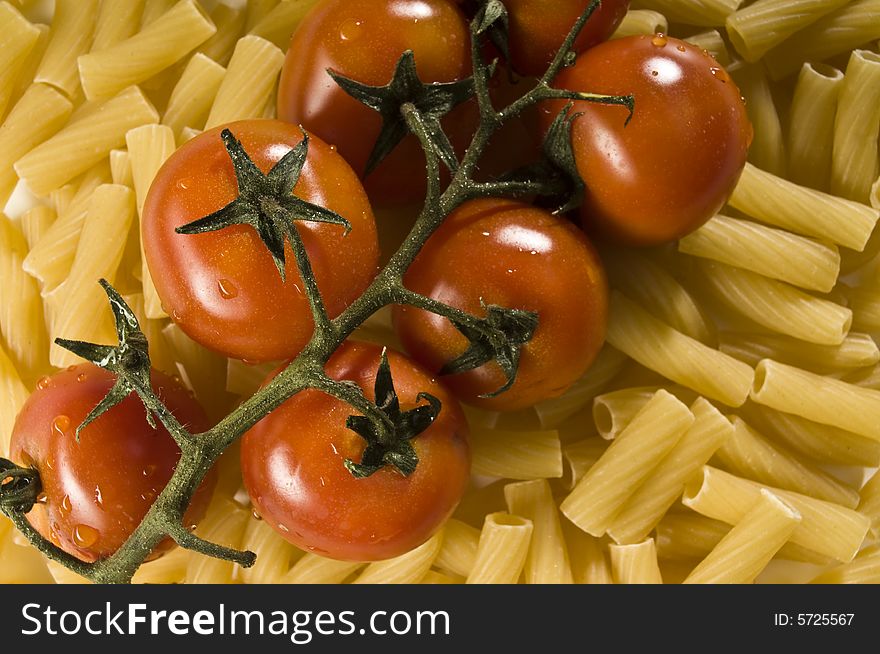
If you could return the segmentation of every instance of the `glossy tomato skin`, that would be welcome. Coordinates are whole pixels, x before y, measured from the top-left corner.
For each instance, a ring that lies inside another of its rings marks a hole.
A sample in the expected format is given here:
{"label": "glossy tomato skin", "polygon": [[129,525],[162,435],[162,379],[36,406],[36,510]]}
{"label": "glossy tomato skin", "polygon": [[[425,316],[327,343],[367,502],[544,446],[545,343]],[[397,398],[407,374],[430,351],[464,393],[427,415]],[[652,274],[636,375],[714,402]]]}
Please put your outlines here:
{"label": "glossy tomato skin", "polygon": [[[317,5],[302,21],[292,38],[280,79],[277,106],[279,119],[302,125],[329,143],[334,144],[359,174],[363,174],[381,128],[381,116],[344,92],[327,73],[327,69],[364,84],[382,86],[389,84],[399,59],[406,50],[413,50],[418,76],[425,82],[448,82],[468,77],[471,73],[468,27],[461,11],[452,0],[325,0]],[[364,181],[371,200],[378,205],[386,206],[420,201],[424,198],[426,187],[425,157],[415,137],[409,135]],[[455,147],[461,152],[476,127],[476,112],[471,104],[456,109],[442,121]]]}
{"label": "glossy tomato skin", "polygon": [[[576,21],[589,5],[591,0],[504,0],[509,13],[509,43],[511,59],[514,69],[525,75],[540,76],[544,74]],[[592,15],[575,41],[574,52],[580,53],[608,39],[621,23],[630,4],[629,0],[602,0],[601,4]]]}
{"label": "glossy tomato skin", "polygon": [[[77,443],[75,429],[115,383],[115,375],[91,364],[80,364],[42,380],[17,417],[10,445],[10,458],[20,464],[35,467],[40,473],[43,493],[26,518],[44,536],[77,558],[89,562],[111,555],[121,546],[138,525],[154,500],[170,479],[181,453],[168,432],[159,424],[155,430],[148,425],[143,404],[133,395],[95,420],[82,431]],[[210,427],[202,409],[183,387],[163,373],[152,371],[152,386],[180,422],[192,432],[202,432]],[[188,525],[197,523],[204,514],[216,483],[216,474],[212,470],[199,487],[185,516]],[[167,549],[172,543],[166,540],[158,549]]]}
{"label": "glossy tomato skin", "polygon": [[[291,246],[286,244],[286,283],[282,281],[268,250],[251,226],[237,225],[206,234],[180,235],[174,229],[218,210],[236,198],[238,191],[232,165],[217,128],[199,135],[178,149],[160,170],[146,199],[142,223],[145,255],[162,304],[173,319],[192,339],[227,356],[254,361],[276,360],[296,355],[312,335],[313,323]],[[346,237],[342,227],[325,223],[297,222],[328,312],[335,317],[363,292],[378,270],[378,241],[372,209],[358,178],[340,155],[318,138],[311,135],[306,163],[294,194],[336,212],[351,222],[352,230]],[[250,119],[225,126],[242,142],[246,151],[264,174],[303,139],[299,128],[279,121]]]}
{"label": "glossy tomato skin", "polygon": [[[556,83],[558,87],[607,94],[634,94],[636,111],[629,125],[625,127],[626,108],[578,102],[575,110],[584,114],[574,124],[573,139],[578,169],[587,186],[587,199],[581,213],[586,228],[597,230],[619,243],[631,245],[656,245],[674,240],[698,228],[722,208],[743,170],[753,132],[738,88],[721,66],[705,51],[678,40],[660,35],[630,37],[606,42],[581,55],[573,67],[561,71]],[[553,101],[545,106],[542,118],[545,130],[565,104]]]}
{"label": "glossy tomato skin", "polygon": [[[479,396],[499,389],[507,379],[494,361],[468,372],[445,376],[443,380],[462,402],[493,410],[516,410],[561,394],[588,369],[604,341],[607,322],[608,291],[605,273],[598,255],[581,230],[564,219],[537,208],[516,201],[501,199],[482,199],[466,203],[450,215],[423,248],[404,278],[406,288],[436,299],[474,315],[486,315],[481,303],[538,312],[539,324],[531,341],[523,348],[516,383],[505,392],[491,399]],[[396,306],[393,314],[394,328],[407,352],[434,373],[465,351],[469,342],[447,319],[419,309]]]}
{"label": "glossy tomato skin", "polygon": [[[315,390],[304,391],[290,399],[248,431],[242,442],[241,457],[243,480],[258,513],[286,539],[301,548],[329,557],[346,560],[381,560],[400,555],[425,542],[454,510],[464,492],[469,478],[470,455],[467,424],[456,399],[424,370],[402,354],[388,350],[388,358],[402,411],[425,403],[416,399],[419,392],[428,392],[442,401],[442,409],[432,425],[411,441],[419,458],[418,466],[409,478],[386,466],[368,478],[357,479],[343,466],[346,458],[359,462],[366,444],[363,438],[345,427],[347,417],[354,412],[350,406]],[[382,348],[373,344],[348,341],[332,356],[325,369],[332,379],[356,381],[371,401]]]}

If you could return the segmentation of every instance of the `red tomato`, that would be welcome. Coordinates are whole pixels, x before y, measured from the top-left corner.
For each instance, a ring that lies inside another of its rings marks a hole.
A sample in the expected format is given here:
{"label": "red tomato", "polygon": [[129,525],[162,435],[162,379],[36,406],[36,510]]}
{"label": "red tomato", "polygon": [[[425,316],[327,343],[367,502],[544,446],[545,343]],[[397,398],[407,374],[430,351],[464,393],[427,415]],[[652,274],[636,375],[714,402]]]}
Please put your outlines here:
{"label": "red tomato", "polygon": [[[278,118],[300,124],[329,143],[334,144],[359,174],[363,174],[383,123],[379,114],[348,95],[327,73],[327,68],[358,82],[374,86],[387,86],[402,54],[407,50],[413,51],[419,77],[426,83],[455,81],[469,76],[471,70],[468,26],[459,8],[450,0],[326,0],[317,5],[302,21],[293,36],[281,76],[278,97]],[[415,136],[408,136],[364,181],[371,200],[380,205],[401,204],[423,200],[426,188],[425,157]],[[442,121],[453,143],[461,153],[476,126],[476,112],[466,105],[456,109]]]}
{"label": "red tomato", "polygon": [[[10,445],[10,458],[23,465],[35,467],[39,471],[43,492],[26,518],[41,534],[75,557],[88,562],[109,556],[119,549],[139,524],[155,499],[168,482],[181,454],[171,435],[158,422],[155,430],[147,424],[145,409],[138,398],[132,395],[85,427],[76,442],[75,430],[115,383],[115,375],[91,364],[80,364],[42,380],[22,409],[15,423]],[[202,409],[183,387],[162,373],[154,370],[152,374],[152,386],[178,420],[194,433],[210,428]],[[204,514],[216,482],[216,475],[211,471],[197,491],[185,517],[188,524],[195,524]],[[168,540],[159,549],[165,549],[172,544]]]}
{"label": "red tomato", "polygon": [[[559,395],[587,371],[605,339],[608,295],[605,273],[597,253],[580,230],[562,218],[523,203],[501,199],[483,199],[467,203],[451,214],[426,244],[404,278],[409,289],[477,316],[486,315],[482,304],[536,312],[540,321],[531,341],[523,348],[516,382],[507,391],[490,399],[479,397],[501,388],[507,379],[495,361],[443,379],[461,401],[497,411],[519,409]],[[467,349],[468,341],[449,320],[413,307],[394,307],[394,328],[407,352],[431,371],[437,372]]]}
{"label": "red tomato", "polygon": [[[618,242],[633,245],[655,245],[674,240],[694,230],[720,210],[731,193],[744,166],[753,133],[738,88],[721,66],[705,51],[676,39],[660,35],[631,37],[609,41],[582,54],[573,67],[562,70],[555,84],[561,88],[614,95],[634,94],[636,111],[630,124],[625,126],[626,108],[578,102],[574,110],[583,113],[574,123],[573,142],[579,171],[587,186],[586,202],[581,211],[585,226],[594,227]],[[553,101],[544,107],[543,118],[545,130],[565,104]]]}
{"label": "red tomato", "polygon": [[[589,5],[591,0],[504,0],[509,13],[509,39],[510,55],[514,69],[522,74],[540,76],[544,74],[576,21]],[[573,51],[580,53],[608,39],[621,23],[630,4],[629,0],[602,0],[600,7],[593,13],[575,42]]]}
{"label": "red tomato", "polygon": [[[357,413],[347,404],[313,389],[299,393],[266,417],[247,433],[242,441],[241,458],[243,480],[257,511],[286,539],[301,548],[334,558],[350,560],[380,560],[397,556],[425,542],[455,509],[468,483],[470,459],[467,424],[457,401],[419,366],[397,352],[387,351],[394,383],[403,412],[426,403],[416,397],[424,391],[438,398],[443,405],[432,425],[411,441],[420,461],[409,478],[386,466],[367,478],[355,478],[344,466],[346,458],[359,463],[367,441],[346,427],[347,416]],[[356,381],[369,399],[374,400],[374,384],[382,349],[377,345],[348,341],[332,357],[325,368],[331,379]]]}
{"label": "red tomato", "polygon": [[[160,170],[145,201],[142,225],[145,256],[162,303],[173,319],[194,340],[228,356],[255,361],[275,360],[296,355],[311,337],[314,325],[290,243],[285,245],[286,279],[283,283],[269,251],[252,227],[240,224],[206,234],[180,235],[175,229],[221,209],[239,195],[231,161],[216,128],[200,135],[179,148]],[[349,221],[353,230],[345,237],[343,227],[325,223],[297,221],[297,227],[305,245],[329,315],[338,315],[366,289],[378,269],[378,242],[374,218],[362,185],[345,160],[319,139],[311,136],[307,160],[295,189],[296,196],[333,210]],[[277,121],[251,120],[227,125],[263,174],[303,139],[298,127]]]}

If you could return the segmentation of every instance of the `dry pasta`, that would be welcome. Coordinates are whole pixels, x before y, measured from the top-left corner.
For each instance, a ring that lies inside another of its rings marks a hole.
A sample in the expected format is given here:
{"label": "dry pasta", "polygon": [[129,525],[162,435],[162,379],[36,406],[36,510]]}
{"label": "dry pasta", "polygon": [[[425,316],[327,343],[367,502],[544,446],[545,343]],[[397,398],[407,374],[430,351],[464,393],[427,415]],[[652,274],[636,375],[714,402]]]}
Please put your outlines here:
{"label": "dry pasta", "polygon": [[518,516],[502,513],[487,514],[481,533],[474,563],[467,577],[467,584],[512,584],[517,582],[524,567],[530,546],[533,527],[531,521]]}
{"label": "dry pasta", "polygon": [[653,538],[650,538],[640,543],[627,545],[614,545],[609,546],[613,579],[615,584],[662,584],[663,580],[657,559],[657,553]]}

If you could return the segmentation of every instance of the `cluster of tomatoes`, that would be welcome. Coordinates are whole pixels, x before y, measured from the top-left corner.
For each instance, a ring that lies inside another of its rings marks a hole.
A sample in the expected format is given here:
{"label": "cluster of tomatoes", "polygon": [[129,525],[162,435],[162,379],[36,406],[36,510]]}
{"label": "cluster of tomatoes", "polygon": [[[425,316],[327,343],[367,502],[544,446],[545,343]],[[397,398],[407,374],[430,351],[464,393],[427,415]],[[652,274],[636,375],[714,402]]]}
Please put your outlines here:
{"label": "cluster of tomatoes", "polygon": [[[443,403],[438,417],[413,443],[420,464],[408,477],[387,466],[364,480],[353,477],[343,463],[361,457],[366,441],[345,425],[353,408],[316,390],[300,393],[262,420],[244,438],[241,451],[244,482],[258,511],[293,544],[334,557],[363,560],[388,558],[423,543],[454,509],[468,481],[467,426],[457,400],[497,410],[518,409],[560,394],[587,370],[603,342],[607,317],[607,283],[599,256],[586,235],[630,245],[662,244],[695,229],[723,206],[744,164],[752,132],[738,90],[709,54],[663,35],[607,40],[627,11],[628,0],[604,0],[573,47],[580,56],[553,81],[557,88],[636,98],[632,121],[625,107],[576,102],[572,138],[578,170],[586,185],[580,227],[568,218],[519,201],[488,197],[460,205],[428,241],[405,276],[406,288],[480,317],[490,305],[537,313],[538,327],[522,351],[515,383],[503,394],[486,398],[506,380],[494,361],[455,375],[437,374],[468,347],[468,338],[447,319],[414,307],[395,307],[394,327],[409,356],[392,352],[388,358],[402,411],[415,408],[428,392]],[[403,51],[412,50],[420,78],[426,83],[458,81],[471,75],[468,11],[474,3],[445,0],[323,0],[293,34],[279,88],[277,121],[255,120],[225,125],[264,176],[304,139],[299,124],[310,133],[308,154],[293,192],[347,219],[350,233],[337,223],[296,222],[329,315],[337,316],[367,288],[379,269],[380,249],[372,207],[418,202],[425,194],[425,157],[414,136],[408,136],[368,176],[363,174],[382,125],[381,116],[348,95],[326,74],[328,69],[365,85],[387,86]],[[310,339],[315,324],[290,244],[286,243],[284,279],[258,231],[246,223],[195,235],[178,234],[177,229],[221,210],[239,196],[239,182],[217,128],[183,145],[158,173],[142,217],[145,252],[160,298],[174,321],[196,341],[227,356],[258,362],[294,357]],[[67,551],[89,561],[108,556],[124,542],[170,476],[179,453],[165,430],[148,428],[138,401],[132,397],[85,428],[78,443],[72,431],[113,384],[109,374],[83,365],[42,383],[20,414],[12,444],[12,458],[39,469],[45,494],[29,515],[35,526]],[[525,79],[543,72],[589,0],[508,0],[510,68]],[[356,382],[370,400],[380,359],[379,347],[349,341],[325,365],[329,378]],[[193,400],[170,380],[156,374],[155,389],[183,423],[196,433],[209,426]],[[536,139],[510,139],[501,158],[514,161],[531,151],[566,103],[554,100],[540,107],[534,125],[521,121]],[[478,113],[472,100],[445,116],[443,128],[459,154],[468,146]],[[206,502],[195,501],[187,518],[196,521]]]}

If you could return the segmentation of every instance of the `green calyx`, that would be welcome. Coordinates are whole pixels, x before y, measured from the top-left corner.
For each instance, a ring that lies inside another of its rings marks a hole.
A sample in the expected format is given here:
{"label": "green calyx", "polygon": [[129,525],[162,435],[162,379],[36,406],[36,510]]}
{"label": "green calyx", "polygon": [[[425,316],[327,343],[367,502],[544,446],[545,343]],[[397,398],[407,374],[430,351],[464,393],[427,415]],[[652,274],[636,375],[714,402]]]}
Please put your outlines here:
{"label": "green calyx", "polygon": [[365,105],[378,112],[383,119],[380,134],[368,160],[364,174],[369,175],[384,158],[411,132],[402,112],[403,105],[411,105],[423,127],[431,136],[431,150],[452,172],[458,168],[458,162],[455,152],[440,123],[441,118],[474,95],[472,78],[445,83],[424,83],[418,76],[413,51],[405,51],[398,61],[391,81],[386,86],[370,86],[350,79],[328,69],[328,73],[344,91]]}
{"label": "green calyx", "polygon": [[0,507],[15,512],[23,514],[29,512],[35,503],[41,490],[41,481],[37,469],[21,467],[6,459],[0,458]]}
{"label": "green calyx", "polygon": [[239,196],[223,208],[205,217],[177,228],[176,233],[190,235],[218,231],[230,226],[242,224],[252,226],[269,251],[282,279],[286,276],[285,240],[289,239],[292,243],[300,238],[295,226],[296,221],[322,222],[339,225],[345,229],[346,235],[352,228],[347,220],[330,210],[293,195],[307,157],[310,137],[303,131],[303,140],[274,165],[268,174],[264,174],[254,163],[241,144],[227,128],[221,132],[222,140],[232,162],[238,185]]}
{"label": "green calyx", "polygon": [[346,458],[344,464],[355,478],[366,478],[386,466],[391,466],[406,478],[414,472],[419,461],[418,457],[411,443],[412,439],[424,432],[438,416],[441,409],[441,402],[433,395],[424,392],[417,395],[417,400],[428,402],[408,411],[401,411],[399,399],[395,389],[386,352],[383,351],[378,369],[374,387],[377,409],[381,416],[352,415],[347,418],[346,426],[361,436],[368,443],[359,464]]}

